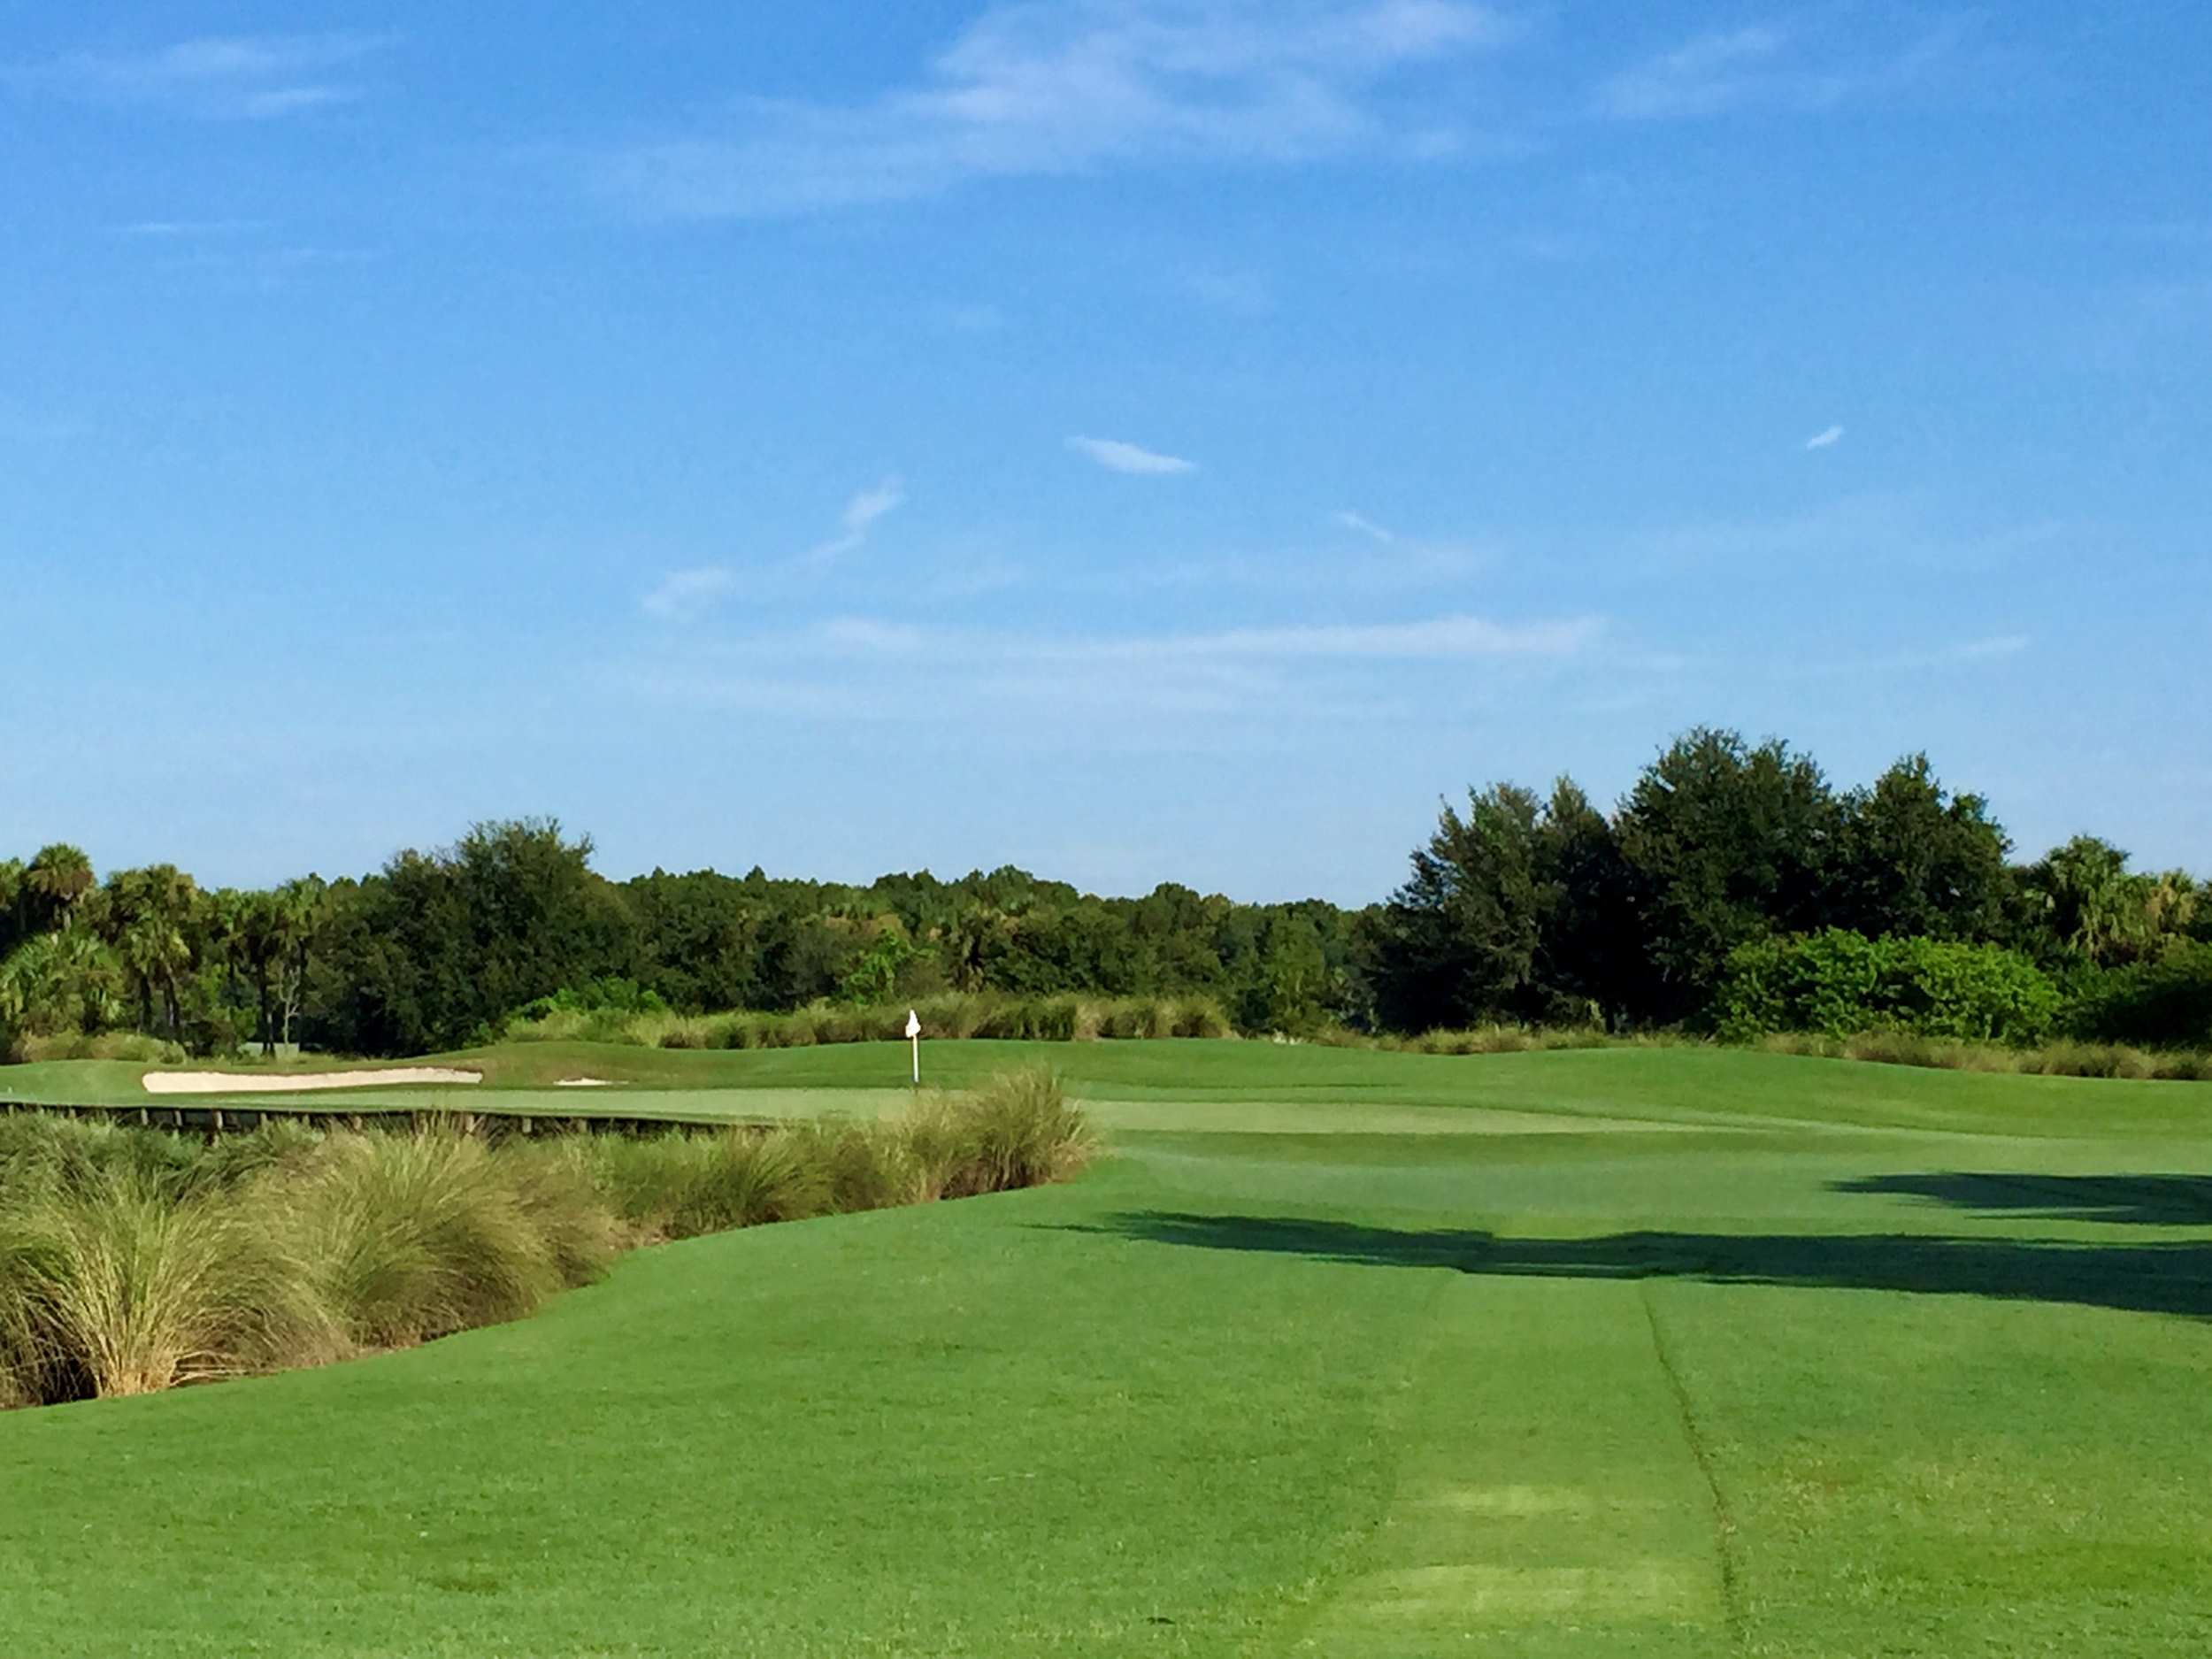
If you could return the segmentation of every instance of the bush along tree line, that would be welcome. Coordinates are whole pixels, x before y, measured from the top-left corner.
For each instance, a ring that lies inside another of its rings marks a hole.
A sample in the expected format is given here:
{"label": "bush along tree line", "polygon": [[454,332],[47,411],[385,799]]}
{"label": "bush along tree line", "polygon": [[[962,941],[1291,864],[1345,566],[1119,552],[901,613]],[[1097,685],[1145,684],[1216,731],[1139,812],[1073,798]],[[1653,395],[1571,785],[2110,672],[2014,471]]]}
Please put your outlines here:
{"label": "bush along tree line", "polygon": [[1979,795],[1947,789],[1923,755],[1902,758],[1870,786],[1838,790],[1810,758],[1777,740],[1754,745],[1734,732],[1701,727],[1676,740],[1647,767],[1609,817],[1564,778],[1545,796],[1509,783],[1471,792],[1464,809],[1448,805],[1400,891],[1363,923],[1358,952],[1379,1024],[1406,1032],[1502,1022],[1703,1032],[1742,1041],[1793,1031],[1834,1037],[1878,1032],[2022,1045],[2057,1039],[2163,1046],[2212,1044],[2212,905],[2186,872],[2133,872],[2124,853],[2095,837],[2077,837],[2032,864],[2014,863],[2008,839]]}
{"label": "bush along tree line", "polygon": [[1140,898],[1103,898],[1010,867],[944,881],[924,872],[859,886],[703,872],[610,881],[591,868],[591,843],[544,819],[480,824],[447,849],[403,852],[361,879],[305,878],[265,892],[207,891],[167,864],[96,877],[84,852],[62,844],[0,866],[0,1044],[19,1057],[303,1045],[361,1055],[429,1054],[516,1032],[718,1047],[772,1046],[890,1035],[882,1010],[926,1003],[937,1032],[990,1036],[1408,1033],[1499,1025],[1621,1032],[1687,1031],[1731,1038],[1883,1032],[2018,1045],[2055,1039],[2163,1046],[2212,1044],[2212,905],[2186,872],[2136,872],[2120,849],[2085,835],[2024,864],[1980,795],[1947,789],[1921,755],[1901,760],[1870,786],[1840,789],[1788,744],[1701,727],[1666,747],[1609,814],[1565,778],[1546,795],[1501,782],[1448,807],[1388,902],[1356,910],[1322,902],[1247,905],[1169,883]]}

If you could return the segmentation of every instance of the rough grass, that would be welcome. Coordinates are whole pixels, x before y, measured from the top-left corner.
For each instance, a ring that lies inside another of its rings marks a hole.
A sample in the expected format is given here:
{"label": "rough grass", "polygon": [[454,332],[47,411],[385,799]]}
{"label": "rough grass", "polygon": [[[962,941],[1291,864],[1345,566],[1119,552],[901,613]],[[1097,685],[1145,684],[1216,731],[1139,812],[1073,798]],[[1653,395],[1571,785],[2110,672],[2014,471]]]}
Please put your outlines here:
{"label": "rough grass", "polygon": [[266,1261],[234,1212],[204,1196],[180,1200],[142,1171],[119,1166],[105,1178],[74,1189],[51,1185],[0,1218],[0,1293],[12,1304],[0,1314],[0,1328],[15,1348],[4,1366],[19,1397],[42,1398],[90,1392],[107,1398],[143,1394],[248,1370],[263,1348],[265,1320],[257,1304],[256,1284],[265,1278]]}
{"label": "rough grass", "polygon": [[512,1164],[480,1141],[448,1132],[413,1136],[334,1135],[314,1156],[254,1182],[242,1202],[272,1240],[275,1252],[346,1347],[357,1349],[402,1346],[526,1314],[564,1285],[554,1251],[511,1179]]}
{"label": "rough grass", "polygon": [[1220,1039],[1234,1034],[1227,1015],[1210,998],[1188,996],[1104,999],[1068,995],[1025,998],[988,994],[949,994],[866,1008],[825,1002],[785,1014],[743,1011],[696,1015],[561,1010],[534,1020],[518,1018],[510,1023],[506,1035],[516,1041],[593,1041],[672,1049],[767,1049],[903,1040],[909,1011],[918,1012],[929,1040],[1044,1041],[1048,1041],[1180,1038]]}
{"label": "rough grass", "polygon": [[24,1035],[16,1039],[5,1057],[13,1063],[32,1064],[55,1061],[111,1061],[159,1064],[182,1064],[188,1057],[186,1049],[178,1043],[136,1033],[112,1032],[90,1034],[73,1033],[58,1035]]}
{"label": "rough grass", "polygon": [[2212,1081],[2212,1054],[2186,1050],[2154,1050],[2129,1046],[2066,1040],[2020,1048],[1895,1032],[1867,1033],[1843,1039],[1801,1033],[1770,1035],[1755,1045],[1765,1052],[1816,1056],[1925,1068],[2005,1074],[2161,1081]]}
{"label": "rough grass", "polygon": [[492,1144],[447,1128],[411,1134],[331,1132],[282,1122],[204,1148],[156,1132],[30,1114],[0,1118],[0,1406],[141,1394],[223,1377],[318,1364],[523,1317],[563,1289],[596,1280],[624,1246],[1038,1185],[1073,1174],[1092,1154],[1090,1132],[1051,1072],[1033,1068],[993,1080],[971,1094],[927,1098],[904,1117],[868,1124],[824,1122],[658,1137]]}

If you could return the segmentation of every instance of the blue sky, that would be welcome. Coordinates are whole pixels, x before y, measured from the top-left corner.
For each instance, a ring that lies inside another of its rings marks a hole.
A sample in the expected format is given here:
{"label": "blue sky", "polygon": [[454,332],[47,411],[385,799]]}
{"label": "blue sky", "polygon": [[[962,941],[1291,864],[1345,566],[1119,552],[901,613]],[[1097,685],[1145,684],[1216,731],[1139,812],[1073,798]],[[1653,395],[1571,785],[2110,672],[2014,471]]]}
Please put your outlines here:
{"label": "blue sky", "polygon": [[2026,852],[2091,829],[2155,864],[2212,867],[2212,722],[2205,696],[2212,377],[2212,11],[2198,5],[1482,5],[1444,0],[1144,0],[861,7],[323,5],[12,6],[0,47],[0,573],[11,734],[0,746],[0,848],[74,838],[104,867],[170,857],[220,883],[358,871],[488,816],[548,811],[595,835],[610,873],[703,865],[842,877],[1016,862],[1110,891],[1175,879],[1248,897],[1381,895],[1446,792],[1568,770],[1609,800],[1672,732],[1702,720],[1792,737],[1848,781],[1924,746],[1946,778],[1987,793]]}

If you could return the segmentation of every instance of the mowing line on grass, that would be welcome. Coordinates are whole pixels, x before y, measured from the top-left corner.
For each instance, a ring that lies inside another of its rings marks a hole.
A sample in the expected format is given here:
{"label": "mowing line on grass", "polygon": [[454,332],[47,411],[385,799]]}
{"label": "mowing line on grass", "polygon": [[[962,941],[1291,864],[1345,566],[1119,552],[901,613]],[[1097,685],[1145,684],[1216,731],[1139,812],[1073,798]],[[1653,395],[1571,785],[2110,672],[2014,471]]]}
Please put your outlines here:
{"label": "mowing line on grass", "polygon": [[1748,1623],[1743,1601],[1736,1546],[1737,1526],[1727,1496],[1723,1489],[1693,1402],[1672,1354],[1655,1306],[1652,1280],[1639,1282],[1639,1291],[1650,1333],[1654,1354],[1672,1394],[1685,1440],[1706,1486],[1711,1504],[1723,1609],[1736,1648],[1748,1651]]}

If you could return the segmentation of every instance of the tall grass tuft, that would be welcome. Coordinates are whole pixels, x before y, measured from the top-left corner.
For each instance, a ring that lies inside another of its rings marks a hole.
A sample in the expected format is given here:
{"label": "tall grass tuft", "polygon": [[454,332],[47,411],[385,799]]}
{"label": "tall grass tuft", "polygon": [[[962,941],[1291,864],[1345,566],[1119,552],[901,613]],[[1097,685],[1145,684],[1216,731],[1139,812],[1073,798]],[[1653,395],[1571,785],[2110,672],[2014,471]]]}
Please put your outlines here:
{"label": "tall grass tuft", "polygon": [[108,1179],[74,1192],[55,1187],[13,1211],[7,1220],[4,1268],[9,1309],[0,1314],[16,1348],[13,1386],[51,1397],[84,1392],[104,1397],[142,1394],[188,1382],[238,1374],[265,1345],[268,1318],[255,1293],[268,1278],[260,1251],[221,1204],[203,1197],[181,1200],[141,1171],[119,1169]]}
{"label": "tall grass tuft", "polygon": [[277,1249],[311,1293],[312,1301],[347,1344],[360,1348],[403,1346],[527,1313],[564,1285],[560,1255],[541,1233],[507,1165],[482,1142],[447,1130],[409,1136],[332,1136],[311,1159],[262,1178],[250,1194]]}
{"label": "tall grass tuft", "polygon": [[644,1237],[673,1240],[769,1223],[810,1218],[831,1211],[833,1184],[828,1171],[810,1155],[811,1141],[795,1130],[780,1129],[764,1134],[737,1127],[710,1137],[680,1133],[609,1146],[603,1176],[622,1218]]}
{"label": "tall grass tuft", "polygon": [[562,1010],[510,1021],[505,1035],[512,1041],[589,1041],[677,1049],[757,1049],[902,1040],[910,1005],[918,1012],[927,1035],[939,1040],[1083,1041],[1096,1039],[1229,1038],[1234,1026],[1218,1003],[1206,997],[1140,996],[1109,999],[1072,995],[1017,996],[997,992],[941,993],[915,1001],[869,1006],[820,1002],[783,1014],[744,1010],[682,1016],[661,1010]]}
{"label": "tall grass tuft", "polygon": [[947,1108],[955,1160],[944,1195],[963,1196],[1013,1190],[1066,1179],[1081,1170],[1096,1155],[1096,1141],[1080,1109],[1066,1098],[1060,1078],[1045,1067],[1028,1067],[999,1075],[955,1100]]}

